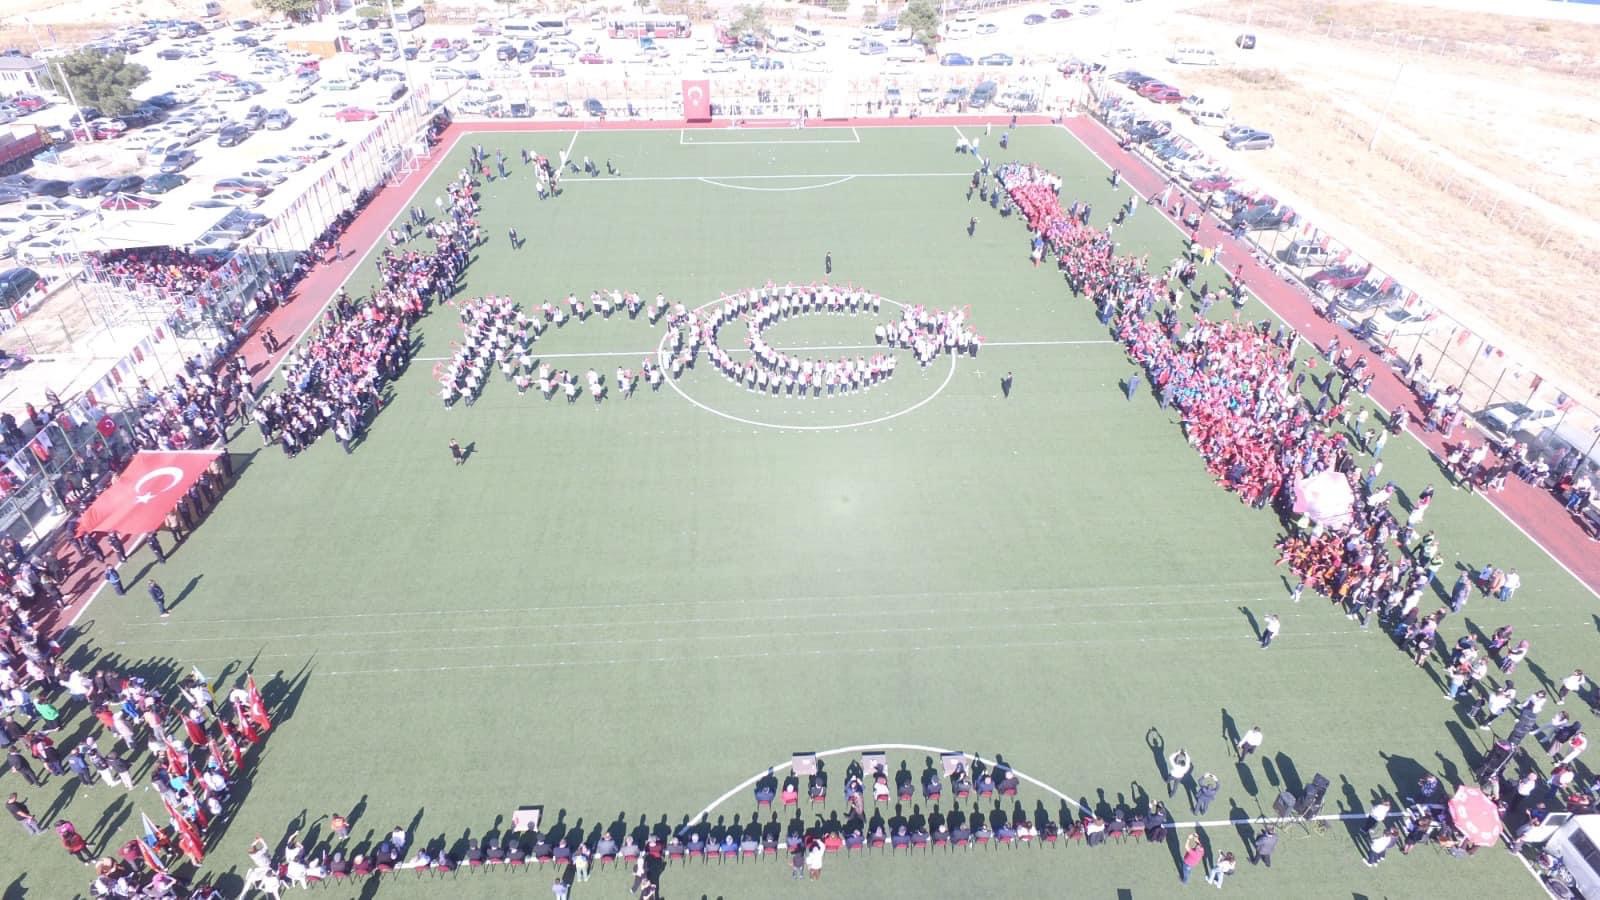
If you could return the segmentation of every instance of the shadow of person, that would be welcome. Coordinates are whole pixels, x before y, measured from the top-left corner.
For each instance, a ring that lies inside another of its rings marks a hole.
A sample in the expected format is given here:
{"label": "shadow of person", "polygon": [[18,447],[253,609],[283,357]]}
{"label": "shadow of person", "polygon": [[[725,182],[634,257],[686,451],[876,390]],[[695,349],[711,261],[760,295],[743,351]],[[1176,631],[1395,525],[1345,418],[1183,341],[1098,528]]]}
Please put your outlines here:
{"label": "shadow of person", "polygon": [[1236,748],[1240,738],[1240,734],[1236,726],[1235,720],[1226,708],[1221,708],[1222,735],[1227,745],[1230,755],[1236,755]]}
{"label": "shadow of person", "polygon": [[1248,765],[1240,760],[1236,765],[1236,772],[1241,788],[1252,797],[1257,796],[1259,790],[1253,773]]}
{"label": "shadow of person", "polygon": [[1252,629],[1254,638],[1258,641],[1262,638],[1262,631],[1255,615],[1248,607],[1241,606],[1237,608],[1241,614],[1245,616],[1249,624]]}

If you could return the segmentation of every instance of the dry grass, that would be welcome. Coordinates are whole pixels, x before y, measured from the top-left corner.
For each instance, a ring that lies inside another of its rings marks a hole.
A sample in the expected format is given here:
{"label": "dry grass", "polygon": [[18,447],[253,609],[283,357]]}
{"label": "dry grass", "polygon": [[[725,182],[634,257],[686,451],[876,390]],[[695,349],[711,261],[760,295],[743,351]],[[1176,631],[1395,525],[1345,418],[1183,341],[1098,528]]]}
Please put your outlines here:
{"label": "dry grass", "polygon": [[1541,249],[1538,239],[1506,229],[1505,223],[1517,210],[1505,205],[1492,217],[1485,215],[1487,200],[1474,212],[1461,199],[1406,170],[1406,153],[1394,159],[1367,150],[1372,123],[1353,115],[1338,112],[1337,98],[1287,77],[1274,80],[1271,90],[1252,89],[1261,80],[1255,75],[1217,70],[1189,79],[1231,89],[1236,118],[1267,124],[1278,138],[1279,152],[1254,155],[1249,162],[1265,176],[1289,186],[1325,212],[1352,225],[1449,290],[1455,298],[1518,343],[1554,363],[1544,367],[1576,387],[1599,394],[1593,363],[1600,340],[1600,325],[1592,313],[1594,293],[1588,271],[1564,255],[1568,245],[1560,239]]}
{"label": "dry grass", "polygon": [[1390,48],[1407,47],[1417,51],[1456,58],[1464,55],[1519,64],[1557,73],[1592,73],[1600,68],[1600,27],[1566,22],[1551,22],[1515,16],[1492,16],[1376,0],[1320,0],[1310,3],[1287,0],[1229,0],[1198,10],[1196,14],[1242,25],[1248,18],[1254,28]]}

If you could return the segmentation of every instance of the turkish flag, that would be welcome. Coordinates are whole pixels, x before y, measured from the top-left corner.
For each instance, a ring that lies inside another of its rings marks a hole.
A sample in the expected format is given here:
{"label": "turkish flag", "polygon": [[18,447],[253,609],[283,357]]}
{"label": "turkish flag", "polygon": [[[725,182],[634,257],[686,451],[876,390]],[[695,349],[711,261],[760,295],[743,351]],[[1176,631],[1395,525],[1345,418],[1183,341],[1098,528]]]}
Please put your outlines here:
{"label": "turkish flag", "polygon": [[683,80],[681,88],[685,121],[690,122],[707,122],[711,120],[710,86],[709,80]]}
{"label": "turkish flag", "polygon": [[129,465],[80,517],[77,529],[78,534],[100,531],[115,531],[132,537],[153,532],[162,526],[167,515],[222,451],[218,450],[197,451],[144,451],[137,454]]}

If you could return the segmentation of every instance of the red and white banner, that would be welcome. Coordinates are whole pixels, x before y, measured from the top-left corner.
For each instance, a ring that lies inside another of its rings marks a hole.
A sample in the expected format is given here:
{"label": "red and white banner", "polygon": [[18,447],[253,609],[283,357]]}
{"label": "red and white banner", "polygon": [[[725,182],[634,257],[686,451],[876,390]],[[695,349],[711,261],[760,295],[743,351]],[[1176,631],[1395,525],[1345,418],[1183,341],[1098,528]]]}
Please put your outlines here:
{"label": "red and white banner", "polygon": [[684,80],[681,85],[684,117],[687,122],[707,122],[711,120],[710,80]]}
{"label": "red and white banner", "polygon": [[94,502],[80,518],[77,529],[78,534],[100,531],[115,531],[131,537],[153,532],[162,526],[167,515],[222,451],[147,451],[137,454],[126,470]]}

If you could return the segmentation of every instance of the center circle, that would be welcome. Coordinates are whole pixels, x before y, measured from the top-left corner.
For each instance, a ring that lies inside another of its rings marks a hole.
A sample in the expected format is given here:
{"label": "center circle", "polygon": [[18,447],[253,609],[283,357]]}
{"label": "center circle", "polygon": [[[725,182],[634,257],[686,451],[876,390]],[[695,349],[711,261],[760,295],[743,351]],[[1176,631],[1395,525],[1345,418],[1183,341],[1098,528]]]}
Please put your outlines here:
{"label": "center circle", "polygon": [[[803,425],[787,422],[777,422],[735,414],[693,397],[678,384],[679,376],[672,374],[668,344],[670,331],[661,338],[656,350],[658,361],[667,374],[666,383],[681,397],[692,405],[719,417],[745,425],[778,430],[823,432],[865,427],[883,423],[915,411],[933,400],[947,388],[953,379],[956,366],[956,353],[945,353],[949,358],[948,370],[932,392],[903,408],[881,415],[848,422]],[[705,302],[690,311],[697,316],[705,310],[726,302],[725,298]],[[880,296],[881,302],[905,311],[909,305]],[[822,402],[816,399],[793,400],[796,404]],[[697,359],[710,366],[703,354],[697,354]],[[885,351],[893,352],[894,347],[884,346]],[[806,314],[798,314],[790,318],[803,318]]]}

